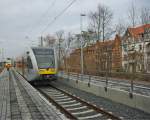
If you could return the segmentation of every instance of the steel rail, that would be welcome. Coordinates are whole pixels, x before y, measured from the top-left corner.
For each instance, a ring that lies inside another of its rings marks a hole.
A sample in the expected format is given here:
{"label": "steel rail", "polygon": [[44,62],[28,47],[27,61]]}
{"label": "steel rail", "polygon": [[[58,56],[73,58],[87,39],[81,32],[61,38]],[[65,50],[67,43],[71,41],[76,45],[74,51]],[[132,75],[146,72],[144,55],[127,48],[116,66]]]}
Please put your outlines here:
{"label": "steel rail", "polygon": [[[50,87],[51,87],[56,90],[59,91],[65,95],[73,99],[74,100],[78,101],[79,102],[83,105],[87,106],[89,109],[93,109],[94,111],[103,115],[110,119],[115,120],[121,120],[121,117],[116,116],[114,115],[110,112],[103,110],[105,109],[100,108],[95,105],[90,104],[92,103],[87,102],[84,100],[80,98],[65,91],[59,88],[57,88],[53,86],[50,85]],[[39,92],[45,96],[49,101],[50,102],[52,102],[55,106],[56,104],[56,107],[60,109],[68,118],[73,119],[78,119],[78,117],[77,117],[73,114],[67,110],[51,97],[45,92],[39,88],[36,88]]]}
{"label": "steel rail", "polygon": [[47,94],[40,89],[39,88],[35,88],[43,95],[44,95],[44,96],[49,102],[54,104],[60,111],[66,115],[66,117],[71,118],[69,119],[77,120],[77,117],[76,117],[70,113],[70,112],[60,105],[52,98]]}
{"label": "steel rail", "polygon": [[97,105],[91,105],[93,104],[89,103],[82,99],[78,97],[76,97],[76,96],[69,93],[59,88],[57,88],[53,86],[50,86],[58,90],[59,91],[60,91],[65,94],[71,97],[72,98],[73,98],[78,101],[79,101],[85,105],[91,108],[100,113],[104,114],[108,116],[112,119],[117,120],[121,120],[121,118],[112,114],[111,112],[108,112],[101,108],[96,106]]}

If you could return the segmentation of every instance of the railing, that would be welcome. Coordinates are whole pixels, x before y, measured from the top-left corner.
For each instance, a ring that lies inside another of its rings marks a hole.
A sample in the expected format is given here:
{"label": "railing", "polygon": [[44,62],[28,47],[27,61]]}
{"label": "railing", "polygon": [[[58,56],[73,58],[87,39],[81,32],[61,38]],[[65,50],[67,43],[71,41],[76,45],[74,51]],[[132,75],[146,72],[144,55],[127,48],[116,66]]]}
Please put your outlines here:
{"label": "railing", "polygon": [[139,94],[143,94],[150,95],[149,92],[150,94],[150,84],[149,86],[141,85],[141,84],[139,85],[132,80],[131,81],[123,80],[116,80],[115,78],[107,77],[108,78],[104,77],[90,75],[86,75],[70,72],[66,73],[62,71],[60,72],[59,72],[58,76],[61,77],[65,78],[69,81],[70,80],[75,80],[78,85],[79,80],[80,81],[83,81],[87,83],[88,87],[90,87],[92,83],[93,84],[104,86],[104,89],[107,93],[107,88],[118,88],[129,92],[130,99],[131,98],[133,97],[133,93],[138,93],[139,91]]}

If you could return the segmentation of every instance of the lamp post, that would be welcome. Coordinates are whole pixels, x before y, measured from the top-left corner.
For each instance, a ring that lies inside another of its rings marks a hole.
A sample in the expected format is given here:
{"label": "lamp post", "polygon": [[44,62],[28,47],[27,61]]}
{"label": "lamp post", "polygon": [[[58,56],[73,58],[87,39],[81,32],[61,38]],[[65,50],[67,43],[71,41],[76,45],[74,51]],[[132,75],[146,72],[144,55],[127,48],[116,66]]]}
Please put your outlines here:
{"label": "lamp post", "polygon": [[[4,62],[5,58],[4,57],[4,50],[3,46],[0,50],[1,57],[1,61]],[[5,43],[3,42],[5,41],[0,41],[1,44]]]}
{"label": "lamp post", "polygon": [[4,56],[4,48],[2,48],[2,59],[3,63],[5,59]]}
{"label": "lamp post", "polygon": [[142,71],[144,74],[145,70],[145,44],[144,33],[142,33],[142,42],[143,40],[142,46],[143,46],[142,50],[143,58],[142,67]]}
{"label": "lamp post", "polygon": [[84,61],[83,58],[84,60],[83,55],[83,44],[84,40],[83,42],[82,28],[82,17],[83,17],[87,16],[84,14],[80,14],[80,23],[81,37],[80,41],[81,43],[81,57],[80,55],[81,59],[81,73],[83,76],[84,72]]}

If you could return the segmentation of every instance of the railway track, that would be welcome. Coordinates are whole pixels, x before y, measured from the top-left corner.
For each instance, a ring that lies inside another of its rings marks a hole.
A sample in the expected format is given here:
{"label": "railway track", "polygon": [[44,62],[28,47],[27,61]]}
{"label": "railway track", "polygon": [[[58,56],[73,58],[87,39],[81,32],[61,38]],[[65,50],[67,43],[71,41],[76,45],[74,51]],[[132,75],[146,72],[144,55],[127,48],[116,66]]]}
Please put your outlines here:
{"label": "railway track", "polygon": [[58,108],[60,109],[60,111],[64,113],[68,118],[73,119],[85,120],[89,119],[98,120],[121,120],[121,118],[112,114],[111,112],[108,112],[104,110],[101,108],[96,107],[96,105],[93,105],[80,98],[65,91],[52,86],[39,86],[35,88],[42,94],[51,102]]}

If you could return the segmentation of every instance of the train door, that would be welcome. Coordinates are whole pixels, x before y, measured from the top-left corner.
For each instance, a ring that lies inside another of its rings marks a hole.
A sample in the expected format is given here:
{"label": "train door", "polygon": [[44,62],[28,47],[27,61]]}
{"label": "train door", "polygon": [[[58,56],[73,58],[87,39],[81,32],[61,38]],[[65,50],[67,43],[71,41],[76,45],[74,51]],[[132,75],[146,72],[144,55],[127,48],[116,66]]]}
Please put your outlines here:
{"label": "train door", "polygon": [[30,73],[33,68],[33,66],[30,56],[27,56],[27,72]]}

